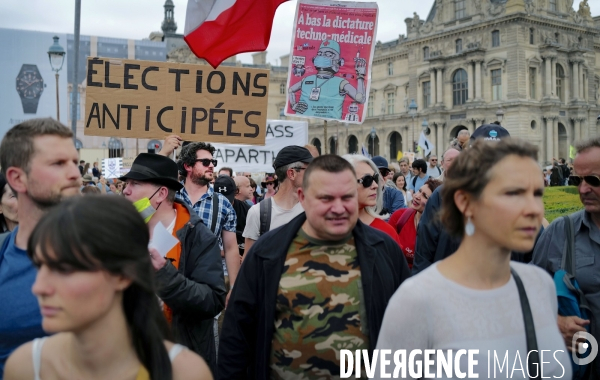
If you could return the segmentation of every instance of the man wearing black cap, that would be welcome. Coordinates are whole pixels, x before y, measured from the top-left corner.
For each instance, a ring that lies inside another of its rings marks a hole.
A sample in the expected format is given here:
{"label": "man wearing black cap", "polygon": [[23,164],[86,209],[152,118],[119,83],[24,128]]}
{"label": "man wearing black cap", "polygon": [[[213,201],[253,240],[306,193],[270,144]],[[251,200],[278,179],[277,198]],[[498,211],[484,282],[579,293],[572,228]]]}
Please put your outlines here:
{"label": "man wearing black cap", "polygon": [[[399,209],[406,207],[404,200],[404,195],[396,188],[390,186],[384,181],[383,196],[383,214],[392,214]],[[387,160],[381,156],[376,156],[372,158],[372,160],[379,170],[382,180],[389,175],[391,171],[389,169]]]}
{"label": "man wearing black cap", "polygon": [[313,158],[309,150],[303,147],[292,145],[285,147],[279,151],[273,164],[279,184],[279,191],[272,197],[268,198],[253,206],[249,210],[243,235],[245,239],[245,250],[247,253],[256,240],[263,234],[270,230],[285,224],[304,211],[298,200],[298,189],[302,186],[302,182],[304,175],[304,171]]}
{"label": "man wearing black cap", "polygon": [[219,246],[215,235],[204,225],[199,217],[191,208],[175,198],[176,192],[184,186],[177,179],[177,164],[170,159],[161,155],[142,153],[134,160],[131,170],[119,179],[128,183],[122,194],[129,200],[134,202],[146,220],[151,234],[159,222],[180,242],[163,257],[155,250],[151,250],[151,260],[154,267],[159,296],[164,303],[164,313],[170,324],[175,340],[202,356],[214,372],[216,365],[216,349],[213,331],[213,318],[223,310],[227,293],[225,287]]}

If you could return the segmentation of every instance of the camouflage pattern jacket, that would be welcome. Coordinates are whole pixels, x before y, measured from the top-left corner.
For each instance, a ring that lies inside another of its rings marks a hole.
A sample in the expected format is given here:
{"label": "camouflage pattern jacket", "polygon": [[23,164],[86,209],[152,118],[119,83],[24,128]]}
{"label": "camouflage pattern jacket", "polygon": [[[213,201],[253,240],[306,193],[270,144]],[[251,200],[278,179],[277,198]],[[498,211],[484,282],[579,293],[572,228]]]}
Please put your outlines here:
{"label": "camouflage pattern jacket", "polygon": [[[246,379],[268,379],[270,374],[269,364],[274,328],[276,298],[288,248],[307,217],[302,213],[287,224],[271,231],[260,237],[247,254],[239,273],[227,307],[219,345],[217,378],[225,380]],[[371,352],[376,346],[381,325],[388,302],[401,283],[411,275],[406,260],[397,243],[389,236],[364,224],[359,220],[352,233],[354,238],[361,270],[361,279],[366,303],[369,346]]]}

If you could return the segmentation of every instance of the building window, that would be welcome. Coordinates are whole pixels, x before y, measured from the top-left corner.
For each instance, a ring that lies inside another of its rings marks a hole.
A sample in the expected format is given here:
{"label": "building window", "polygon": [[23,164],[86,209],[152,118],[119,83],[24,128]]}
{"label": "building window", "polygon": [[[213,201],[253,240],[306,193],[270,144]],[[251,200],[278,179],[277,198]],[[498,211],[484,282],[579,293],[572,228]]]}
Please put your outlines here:
{"label": "building window", "polygon": [[491,70],[492,86],[492,100],[500,100],[502,96],[502,86],[501,69],[494,69],[496,70]]}
{"label": "building window", "polygon": [[466,17],[466,8],[465,3],[467,2],[464,0],[455,0],[455,17],[457,20]]}
{"label": "building window", "polygon": [[468,99],[468,80],[466,71],[463,69],[458,69],[453,76],[453,105],[460,105],[464,104]]}
{"label": "building window", "polygon": [[392,76],[393,74],[393,62],[388,62],[388,76]]}
{"label": "building window", "polygon": [[424,107],[429,107],[431,104],[431,81],[427,81],[422,83],[423,97],[423,103]]}
{"label": "building window", "polygon": [[557,95],[561,101],[564,101],[564,88],[563,84],[565,75],[564,76],[564,71],[561,65],[557,64],[556,67],[556,87]]}
{"label": "building window", "polygon": [[395,94],[393,93],[387,93],[387,114],[391,115],[394,114],[394,108]]}
{"label": "building window", "polygon": [[550,11],[557,11],[557,5],[556,0],[549,0],[549,5]]}
{"label": "building window", "polygon": [[285,85],[286,84],[282,83],[280,85],[280,94],[285,94]]}
{"label": "building window", "polygon": [[536,99],[536,69],[534,68],[529,68],[529,88],[530,98],[532,99]]}
{"label": "building window", "polygon": [[456,42],[455,47],[456,45],[456,53],[461,53],[462,51],[462,39],[457,39]]}
{"label": "building window", "polygon": [[120,139],[112,137],[108,141],[109,158],[116,158],[123,157],[124,149],[123,150],[123,145]]}
{"label": "building window", "polygon": [[534,44],[534,30],[532,27],[529,31],[529,42],[530,44]]}
{"label": "building window", "polygon": [[560,44],[560,35],[557,31],[555,34],[555,42],[558,44]]}
{"label": "building window", "polygon": [[367,116],[370,117],[374,116],[374,109],[373,107],[374,97],[373,95],[369,95],[367,110]]}
{"label": "building window", "polygon": [[496,30],[492,32],[492,47],[496,47],[500,46],[500,34],[498,30]]}
{"label": "building window", "polygon": [[423,50],[423,59],[425,60],[429,59],[429,47],[424,47]]}

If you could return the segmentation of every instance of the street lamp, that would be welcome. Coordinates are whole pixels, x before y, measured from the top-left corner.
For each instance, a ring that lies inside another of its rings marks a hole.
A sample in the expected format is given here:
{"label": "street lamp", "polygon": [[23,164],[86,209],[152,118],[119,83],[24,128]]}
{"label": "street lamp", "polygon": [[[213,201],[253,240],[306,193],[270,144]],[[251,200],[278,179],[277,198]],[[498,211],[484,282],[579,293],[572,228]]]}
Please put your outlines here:
{"label": "street lamp", "polygon": [[375,138],[377,133],[374,127],[373,126],[370,132],[370,134],[372,141],[372,157],[375,156],[374,144]]}
{"label": "street lamp", "polygon": [[500,106],[496,112],[497,120],[501,125],[502,119],[503,121],[504,112]]}
{"label": "street lamp", "polygon": [[409,115],[412,117],[413,121],[413,129],[412,127],[413,134],[412,132],[413,138],[413,145],[415,140],[414,137],[415,137],[414,134],[415,124],[414,126],[415,118],[417,113],[417,109],[418,107],[414,99],[412,99],[408,107],[409,109]]}
{"label": "street lamp", "polygon": [[[53,36],[54,43],[49,49],[48,54],[50,63],[53,71],[55,71],[56,83],[57,119],[60,122],[59,99],[59,72],[62,68],[64,62],[65,50],[58,44],[59,36]],[[76,86],[75,82],[73,85]]]}

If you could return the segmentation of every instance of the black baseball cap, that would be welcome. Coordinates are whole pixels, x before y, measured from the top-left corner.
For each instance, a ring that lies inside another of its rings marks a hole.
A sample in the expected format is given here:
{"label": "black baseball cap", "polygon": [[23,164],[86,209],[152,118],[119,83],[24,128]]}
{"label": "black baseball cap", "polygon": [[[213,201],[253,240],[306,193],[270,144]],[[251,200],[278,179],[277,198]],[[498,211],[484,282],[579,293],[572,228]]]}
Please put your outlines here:
{"label": "black baseball cap", "polygon": [[310,163],[313,159],[313,157],[309,151],[309,150],[303,147],[295,145],[290,145],[280,150],[275,159],[273,166],[276,169],[290,164],[296,162]]}
{"label": "black baseball cap", "polygon": [[471,137],[471,143],[478,139],[482,139],[488,141],[498,141],[504,138],[510,137],[509,132],[503,127],[497,124],[484,124],[475,130]]}
{"label": "black baseball cap", "polygon": [[214,187],[214,191],[219,193],[225,196],[232,204],[235,197],[236,190],[237,188],[234,179],[227,175],[219,175],[215,180]]}

